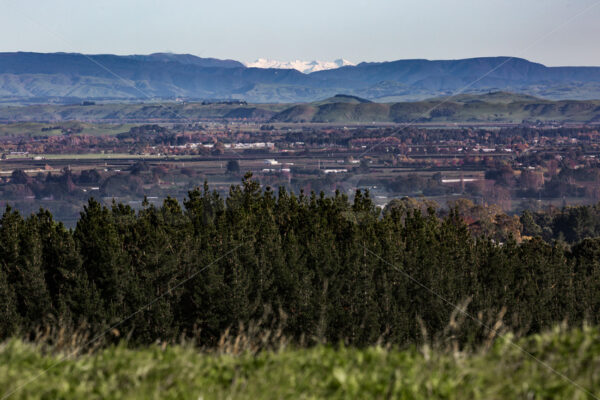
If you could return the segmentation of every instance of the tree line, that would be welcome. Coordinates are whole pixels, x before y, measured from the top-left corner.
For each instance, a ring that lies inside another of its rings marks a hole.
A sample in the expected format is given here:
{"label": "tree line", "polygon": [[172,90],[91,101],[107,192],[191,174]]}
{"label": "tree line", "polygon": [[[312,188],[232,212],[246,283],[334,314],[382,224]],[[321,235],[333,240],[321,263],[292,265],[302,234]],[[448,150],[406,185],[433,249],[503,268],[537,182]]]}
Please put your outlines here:
{"label": "tree line", "polygon": [[[468,304],[467,311],[489,325],[502,318],[505,328],[524,333],[537,332],[565,320],[572,324],[598,323],[600,304],[600,239],[588,238],[570,247],[560,242],[549,243],[538,237],[518,244],[514,239],[501,244],[488,237],[473,237],[457,211],[441,218],[432,210],[396,206],[383,213],[372,202],[367,191],[357,191],[353,201],[339,192],[331,197],[264,188],[247,173],[241,185],[233,186],[225,199],[206,185],[190,192],[183,204],[167,197],[159,208],[146,203],[139,212],[119,202],[107,207],[90,198],[75,228],[69,231],[46,210],[25,218],[8,206],[0,220],[0,338],[31,333],[45,326],[82,327],[98,333],[123,320],[118,329],[138,344],[192,337],[204,346],[216,345],[221,335],[255,321],[280,329],[288,338],[365,345],[381,340],[399,345],[422,341],[424,331],[433,336],[447,330],[454,310],[447,304]],[[466,320],[454,334],[466,342],[481,341],[488,333],[477,322]]]}

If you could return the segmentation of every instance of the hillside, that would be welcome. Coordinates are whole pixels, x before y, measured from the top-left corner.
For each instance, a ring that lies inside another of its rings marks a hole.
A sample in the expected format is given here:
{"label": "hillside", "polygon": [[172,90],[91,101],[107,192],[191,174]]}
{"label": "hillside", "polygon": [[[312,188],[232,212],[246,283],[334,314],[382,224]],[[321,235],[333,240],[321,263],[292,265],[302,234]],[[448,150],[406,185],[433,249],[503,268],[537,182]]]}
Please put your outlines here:
{"label": "hillside", "polygon": [[306,75],[294,70],[276,70],[247,68],[237,61],[206,59],[185,55],[159,54],[147,56],[88,55],[59,53],[49,54],[27,53],[0,53],[0,98],[7,100],[25,100],[35,98],[40,100],[65,99],[108,99],[129,100],[158,98],[162,99],[184,97],[200,99],[231,98],[237,93],[249,90],[253,85],[261,83],[273,83],[281,85],[292,83],[302,85],[311,80]]}
{"label": "hillside", "polygon": [[[336,102],[327,101],[310,105],[294,106],[274,116],[272,122],[325,122],[334,123],[357,122],[365,123],[380,122],[394,122],[398,123],[415,122],[490,122],[519,123],[526,121],[600,122],[600,101],[555,101],[540,99],[532,96],[518,95],[502,92],[497,92],[480,95],[467,95],[414,102],[384,103]],[[303,111],[298,118],[300,108]]]}
{"label": "hillside", "polygon": [[570,100],[552,101],[531,96],[501,92],[491,92],[477,95],[471,94],[412,102],[377,103],[351,95],[339,95],[310,103],[274,104],[251,104],[231,102],[201,103],[106,103],[90,105],[58,105],[0,106],[0,122],[38,122],[74,120],[92,122],[117,122],[172,121],[190,122],[198,120],[249,120],[257,122],[277,122],[290,123],[313,122],[329,123],[418,122],[488,122],[519,123],[526,121],[600,122],[600,100]]}
{"label": "hillside", "polygon": [[414,102],[377,103],[349,95],[339,95],[310,103],[272,104],[216,103],[112,103],[89,105],[54,105],[0,106],[0,122],[21,122],[74,120],[93,122],[110,122],[173,121],[191,122],[197,120],[251,120],[256,122],[291,123],[317,122],[322,123],[353,123],[393,122],[397,123],[416,122],[424,123],[437,122],[472,122],[521,123],[525,121],[554,121],[587,123],[600,122],[600,100],[570,100],[552,101],[531,96],[501,92],[491,92],[477,95],[471,94],[445,98],[437,98]]}
{"label": "hillside", "polygon": [[336,94],[335,96],[322,100],[312,102],[312,104],[317,106],[326,104],[345,103],[355,104],[372,103],[372,101],[356,96],[349,95],[343,94]]}
{"label": "hillside", "polygon": [[360,85],[360,83],[374,83],[382,81],[395,81],[422,87],[445,88],[460,84],[465,84],[485,75],[473,87],[507,84],[528,84],[550,82],[556,83],[583,82],[600,82],[599,67],[549,67],[520,58],[506,57],[486,57],[457,60],[402,60],[378,63],[362,63],[354,67],[344,67],[340,69],[316,72],[311,75],[323,79],[336,79]]}
{"label": "hillside", "polygon": [[389,62],[364,63],[305,74],[293,69],[249,68],[237,61],[198,57],[184,54],[157,53],[149,55],[118,56],[114,55],[85,55],[73,53],[20,53],[0,53],[0,102],[16,104],[54,102],[66,103],[79,102],[83,99],[130,101],[184,98],[189,100],[212,99],[243,99],[250,102],[266,103],[281,102],[291,103],[316,101],[342,93],[380,102],[413,101],[453,94],[458,92],[481,93],[500,90],[527,94],[558,100],[600,98],[600,67],[548,67],[519,58],[493,57],[456,60],[401,60]]}

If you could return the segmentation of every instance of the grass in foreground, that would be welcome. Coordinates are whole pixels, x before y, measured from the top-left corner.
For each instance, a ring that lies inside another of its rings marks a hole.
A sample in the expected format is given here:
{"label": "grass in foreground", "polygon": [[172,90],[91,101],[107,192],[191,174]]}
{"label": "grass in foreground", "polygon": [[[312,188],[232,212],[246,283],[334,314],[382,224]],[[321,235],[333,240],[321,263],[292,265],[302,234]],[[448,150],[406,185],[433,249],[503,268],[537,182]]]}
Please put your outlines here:
{"label": "grass in foreground", "polygon": [[[590,399],[594,398],[505,341],[500,339],[488,350],[469,354],[425,349],[392,350],[375,347],[364,349],[322,346],[304,350],[294,349],[237,355],[218,353],[203,353],[190,346],[151,347],[130,350],[123,346],[112,347],[51,366],[61,359],[61,354],[44,355],[39,347],[16,340],[9,340],[0,347],[0,394],[8,393],[50,367],[46,373],[23,387],[8,398],[15,399],[225,399],[337,398],[461,399]],[[557,328],[552,332],[519,340],[518,344],[542,361],[596,395],[600,392],[600,330],[596,328],[565,330]]]}

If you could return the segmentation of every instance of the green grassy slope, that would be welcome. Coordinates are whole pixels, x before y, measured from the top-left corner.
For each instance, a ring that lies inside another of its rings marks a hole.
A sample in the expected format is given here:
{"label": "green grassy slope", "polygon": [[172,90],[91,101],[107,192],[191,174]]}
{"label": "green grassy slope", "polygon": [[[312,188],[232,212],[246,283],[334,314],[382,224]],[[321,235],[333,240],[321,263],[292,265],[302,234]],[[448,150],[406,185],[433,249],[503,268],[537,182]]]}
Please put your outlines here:
{"label": "green grassy slope", "polygon": [[318,106],[326,104],[339,103],[364,104],[362,103],[373,103],[369,100],[365,99],[355,96],[343,94],[337,94],[337,95],[321,100],[310,103],[316,106]]}
{"label": "green grassy slope", "polygon": [[[384,103],[328,103],[311,106],[313,118],[309,122],[396,122],[400,123],[411,122],[489,122],[520,123],[526,121],[600,122],[600,101],[574,101],[569,100],[559,101],[544,100],[529,96],[499,92],[481,95],[463,95],[447,98],[426,100],[418,102]],[[283,122],[294,122],[289,112],[284,112],[274,116],[275,120]]]}
{"label": "green grassy slope", "polygon": [[600,122],[600,100],[574,100],[552,101],[524,95],[500,92],[475,95],[471,94],[447,98],[425,100],[417,102],[385,103],[375,103],[349,96],[339,96],[312,103],[290,104],[222,104],[178,103],[126,104],[111,103],[88,106],[72,105],[38,105],[21,107],[9,106],[0,107],[0,122],[62,121],[67,120],[120,123],[168,121],[192,122],[199,120],[219,120],[223,119],[238,120],[249,119],[261,122],[321,122],[325,123],[422,122],[487,122],[520,123],[525,121]]}
{"label": "green grassy slope", "polygon": [[[174,346],[163,349],[158,346],[139,349],[128,349],[123,346],[113,347],[56,364],[60,359],[58,355],[44,356],[38,348],[17,340],[6,342],[0,348],[0,394],[13,393],[10,399],[226,399],[272,399],[291,398],[381,399],[388,398],[415,399],[592,399],[577,384],[595,394],[600,393],[600,332],[596,327],[568,331],[557,329],[553,332],[521,339],[518,343],[540,361],[535,360],[504,340],[499,340],[488,350],[469,354],[446,351],[416,350],[386,350],[378,347],[363,349],[320,347],[304,350],[283,350],[255,355],[207,354],[190,347]],[[569,377],[571,382],[551,371],[548,366]]]}
{"label": "green grassy slope", "polygon": [[312,122],[343,122],[350,121],[371,122],[390,121],[390,106],[386,104],[370,103],[362,103],[358,104],[346,103],[335,103],[319,106],[318,111],[314,117]]}
{"label": "green grassy slope", "polygon": [[274,117],[274,121],[281,122],[292,122],[296,123],[303,122],[312,122],[319,108],[306,104],[299,104],[291,107],[285,110],[278,114]]}

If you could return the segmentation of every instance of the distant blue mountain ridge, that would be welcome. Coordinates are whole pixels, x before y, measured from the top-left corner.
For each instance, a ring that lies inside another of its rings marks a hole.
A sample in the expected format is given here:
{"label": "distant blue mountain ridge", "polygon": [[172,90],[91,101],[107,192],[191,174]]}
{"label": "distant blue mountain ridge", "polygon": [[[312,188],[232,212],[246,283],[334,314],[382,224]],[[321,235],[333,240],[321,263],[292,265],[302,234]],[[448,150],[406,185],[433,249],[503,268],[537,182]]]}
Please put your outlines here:
{"label": "distant blue mountain ridge", "polygon": [[88,99],[134,101],[154,101],[177,98],[190,100],[213,99],[237,99],[260,103],[287,103],[315,101],[343,93],[379,102],[407,101],[446,96],[462,92],[481,93],[498,90],[527,94],[550,99],[600,99],[600,67],[549,67],[520,58],[502,57],[488,57],[452,60],[402,60],[387,62],[372,62],[304,74],[296,70],[247,68],[239,61],[202,58],[187,54],[158,53],[147,55],[86,55],[74,53],[0,53],[0,102],[57,101],[64,99]]}

